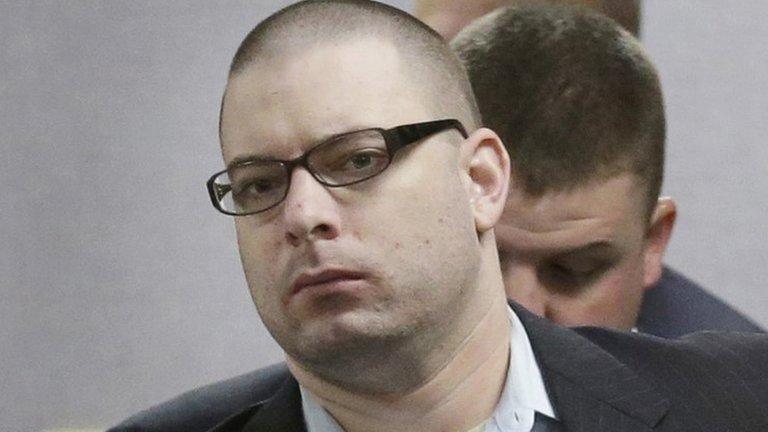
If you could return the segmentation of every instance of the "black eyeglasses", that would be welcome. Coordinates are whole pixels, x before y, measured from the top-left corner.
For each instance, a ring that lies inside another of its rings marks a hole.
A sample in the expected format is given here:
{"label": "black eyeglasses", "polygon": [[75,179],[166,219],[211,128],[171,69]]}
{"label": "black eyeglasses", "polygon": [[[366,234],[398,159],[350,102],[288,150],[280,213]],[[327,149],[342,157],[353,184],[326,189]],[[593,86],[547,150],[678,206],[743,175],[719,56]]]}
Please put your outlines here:
{"label": "black eyeglasses", "polygon": [[268,210],[276,206],[284,200],[290,187],[291,173],[295,167],[302,166],[320,183],[328,187],[346,186],[362,182],[381,173],[390,165],[395,153],[404,147],[436,133],[455,128],[465,139],[469,136],[459,120],[447,119],[399,126],[390,129],[372,128],[340,134],[318,144],[299,157],[291,160],[267,159],[257,158],[237,163],[211,176],[206,185],[214,207],[222,213],[235,216],[250,215]]}

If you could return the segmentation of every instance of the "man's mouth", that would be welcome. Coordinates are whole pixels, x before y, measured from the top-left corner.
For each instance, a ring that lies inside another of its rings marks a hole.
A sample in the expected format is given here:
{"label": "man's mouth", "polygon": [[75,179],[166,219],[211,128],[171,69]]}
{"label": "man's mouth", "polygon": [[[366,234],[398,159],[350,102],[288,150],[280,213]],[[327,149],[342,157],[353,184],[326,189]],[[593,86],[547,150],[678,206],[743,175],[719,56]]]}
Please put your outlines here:
{"label": "man's mouth", "polygon": [[304,272],[297,277],[293,283],[291,289],[291,295],[295,295],[302,291],[324,287],[337,286],[341,288],[345,283],[363,280],[366,278],[365,274],[345,269],[325,269],[321,270]]}

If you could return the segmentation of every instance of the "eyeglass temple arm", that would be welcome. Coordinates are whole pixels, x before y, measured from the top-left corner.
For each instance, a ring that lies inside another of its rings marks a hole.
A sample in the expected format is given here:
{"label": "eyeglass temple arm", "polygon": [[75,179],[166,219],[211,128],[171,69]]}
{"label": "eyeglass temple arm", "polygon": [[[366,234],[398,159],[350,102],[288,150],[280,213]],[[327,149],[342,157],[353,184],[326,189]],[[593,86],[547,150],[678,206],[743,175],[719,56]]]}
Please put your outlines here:
{"label": "eyeglass temple arm", "polygon": [[452,128],[458,130],[464,138],[468,137],[466,130],[458,120],[452,119],[445,119],[424,123],[420,123],[402,126],[384,131],[390,135],[390,145],[396,148],[390,148],[390,151],[394,152],[405,146],[427,137],[433,134]]}

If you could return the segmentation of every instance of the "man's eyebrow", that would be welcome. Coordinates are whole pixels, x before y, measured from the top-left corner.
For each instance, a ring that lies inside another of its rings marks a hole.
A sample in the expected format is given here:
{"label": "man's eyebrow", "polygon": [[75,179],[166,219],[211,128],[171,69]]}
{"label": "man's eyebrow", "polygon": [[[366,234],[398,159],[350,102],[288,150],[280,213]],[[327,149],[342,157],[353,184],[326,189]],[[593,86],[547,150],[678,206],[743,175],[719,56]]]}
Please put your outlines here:
{"label": "man's eyebrow", "polygon": [[270,158],[255,154],[246,154],[235,157],[227,164],[226,168],[229,170],[236,166],[249,162],[256,161],[262,161],[277,160],[274,158]]}
{"label": "man's eyebrow", "polygon": [[617,249],[614,244],[609,241],[605,240],[598,240],[579,247],[572,249],[565,250],[558,254],[559,257],[566,257],[574,255],[578,255],[593,252],[599,253],[603,252],[611,254],[617,253]]}
{"label": "man's eyebrow", "polygon": [[[269,157],[258,154],[251,153],[234,157],[226,166],[228,170],[244,163],[255,161],[287,161],[287,159],[282,159],[273,157]],[[312,140],[312,144],[307,151],[319,145],[327,142],[344,135],[365,130],[373,129],[376,127],[370,126],[359,126],[357,127],[353,127],[345,131],[325,134],[317,138]]]}

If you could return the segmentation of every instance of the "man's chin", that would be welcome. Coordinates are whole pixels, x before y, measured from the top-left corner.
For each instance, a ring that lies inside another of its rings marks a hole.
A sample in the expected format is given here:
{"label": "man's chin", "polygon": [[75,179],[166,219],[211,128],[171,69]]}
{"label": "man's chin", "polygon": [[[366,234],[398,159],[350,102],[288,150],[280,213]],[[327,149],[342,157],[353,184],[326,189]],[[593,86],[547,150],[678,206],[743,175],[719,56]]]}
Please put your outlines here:
{"label": "man's chin", "polygon": [[403,338],[405,334],[402,329],[383,320],[380,314],[375,314],[369,311],[357,310],[349,310],[341,313],[318,316],[304,323],[301,330],[294,334],[295,349],[287,350],[292,357],[312,363],[319,362],[338,361],[342,358],[349,360],[376,355],[388,346]]}

